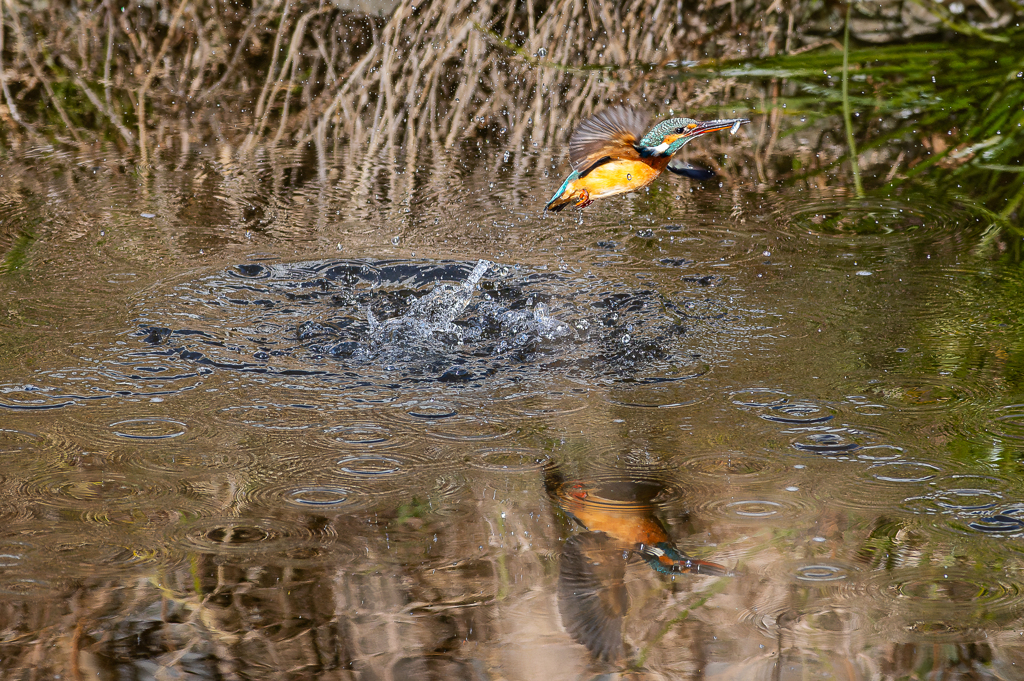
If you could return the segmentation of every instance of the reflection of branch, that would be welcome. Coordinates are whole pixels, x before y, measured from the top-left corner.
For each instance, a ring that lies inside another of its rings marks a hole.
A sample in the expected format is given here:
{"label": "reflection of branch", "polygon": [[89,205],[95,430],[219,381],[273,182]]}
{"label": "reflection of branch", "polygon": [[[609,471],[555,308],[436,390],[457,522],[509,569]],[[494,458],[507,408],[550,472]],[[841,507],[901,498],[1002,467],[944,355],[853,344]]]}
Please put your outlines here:
{"label": "reflection of branch", "polygon": [[33,48],[29,43],[22,31],[19,16],[15,13],[12,17],[12,26],[20,43],[25,46],[25,55],[36,77],[42,84],[55,109],[72,136],[78,142],[82,142],[73,124],[61,105],[54,92],[48,79],[33,55]]}
{"label": "reflection of branch", "polygon": [[[13,120],[30,131],[35,132],[34,127],[29,124],[22,119],[15,105],[8,86],[3,64],[4,38],[3,14],[4,1],[0,0],[0,86],[2,89],[7,108]],[[14,19],[17,20],[16,14]]]}
{"label": "reflection of branch", "polygon": [[960,33],[977,37],[988,41],[1000,43],[1010,43],[1010,38],[1000,35],[994,35],[973,26],[966,22],[959,22],[952,19],[949,15],[949,11],[944,7],[936,2],[925,3],[920,0],[911,0],[911,1],[952,30]]}
{"label": "reflection of branch", "polygon": [[635,660],[631,663],[630,667],[636,669],[642,668],[647,657],[653,647],[657,645],[672,628],[689,617],[690,612],[702,607],[714,596],[722,592],[731,580],[725,576],[716,580],[700,598],[690,606],[685,608],[670,620],[666,622],[654,637],[648,641],[639,652]]}
{"label": "reflection of branch", "polygon": [[[75,74],[72,79],[78,87],[86,96],[96,109],[110,120],[130,146],[134,146],[134,139],[132,134],[123,124],[111,107],[106,106],[82,79],[79,75]],[[60,55],[60,59],[64,61],[70,72],[75,69],[74,64],[68,63],[70,61],[65,55]]]}
{"label": "reflection of branch", "polygon": [[900,165],[906,156],[906,150],[901,150],[900,152],[883,181],[883,185],[888,184],[895,176]]}
{"label": "reflection of branch", "polygon": [[145,119],[145,97],[156,75],[156,69],[166,53],[176,32],[177,25],[183,13],[188,0],[181,0],[170,21],[168,32],[164,39],[158,52],[147,69],[147,74],[142,86],[138,89],[136,105],[139,133],[139,141],[141,156],[141,166],[146,167],[148,159]]}
{"label": "reflection of branch", "polygon": [[227,64],[224,72],[218,81],[211,86],[200,93],[198,97],[199,102],[205,101],[210,95],[222,87],[232,73],[240,57],[243,50],[248,46],[250,35],[263,11],[262,7],[257,7],[253,9],[249,22],[243,34],[237,43],[236,48],[231,58]]}
{"label": "reflection of branch", "polygon": [[[286,94],[286,101],[281,124],[275,142],[283,134],[284,126],[287,116],[287,103],[294,85],[294,78],[296,73],[299,50],[305,36],[306,26],[311,19],[330,10],[330,7],[323,7],[303,14],[296,23],[289,46],[287,55],[275,78],[273,64],[257,107],[257,118],[256,135],[261,135],[266,126],[267,119],[271,106],[282,86],[280,80],[286,70],[291,69]],[[275,55],[279,48],[279,42],[275,42]],[[279,39],[283,30],[278,33]],[[268,93],[268,86],[272,85]]]}
{"label": "reflection of branch", "polygon": [[843,46],[838,41],[833,38],[828,38],[799,48],[790,52],[789,55],[799,55],[819,48],[830,44],[838,50],[843,50]]}

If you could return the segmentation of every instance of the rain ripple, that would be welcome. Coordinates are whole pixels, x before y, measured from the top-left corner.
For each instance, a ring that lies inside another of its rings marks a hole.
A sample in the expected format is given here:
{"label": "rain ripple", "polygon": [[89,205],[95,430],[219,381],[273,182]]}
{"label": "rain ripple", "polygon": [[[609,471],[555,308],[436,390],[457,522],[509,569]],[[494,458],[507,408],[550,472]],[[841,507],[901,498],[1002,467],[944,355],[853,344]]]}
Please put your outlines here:
{"label": "rain ripple", "polygon": [[512,447],[499,447],[495,448],[484,448],[466,456],[466,461],[471,467],[502,474],[531,472],[543,469],[550,459],[548,455],[537,449]]}
{"label": "rain ripple", "polygon": [[913,415],[929,415],[939,412],[950,412],[986,403],[990,400],[990,389],[978,382],[969,383],[952,376],[931,377],[927,376],[904,376],[888,375],[883,379],[872,379],[863,384],[843,387],[844,392],[857,395],[861,403],[857,408],[865,414],[878,413],[886,409]]}
{"label": "rain ripple", "polygon": [[880,441],[885,439],[882,434],[860,427],[843,427],[810,426],[799,428],[792,428],[782,432],[789,434],[799,434],[791,441],[792,447],[800,451],[829,456],[849,454],[867,448],[871,451],[867,458],[890,458],[898,452]]}
{"label": "rain ripple", "polygon": [[1002,407],[996,410],[996,415],[992,417],[986,430],[996,437],[1005,440],[1024,441],[1024,404],[1014,404]]}
{"label": "rain ripple", "polygon": [[42,442],[43,438],[40,436],[30,432],[8,428],[0,428],[0,456],[11,454],[19,454],[32,449]]}
{"label": "rain ripple", "polygon": [[314,544],[331,544],[334,538],[323,530],[315,532],[299,522],[273,518],[206,517],[187,523],[179,523],[171,528],[166,539],[170,545],[187,552],[197,552],[206,554],[229,555],[240,558],[268,558],[271,554],[286,555],[290,552]]}
{"label": "rain ripple", "polygon": [[992,510],[1003,504],[1005,481],[992,476],[969,474],[949,475],[930,484],[937,488],[930,493],[906,498],[901,505],[906,510],[917,515],[953,515],[960,517],[992,515]]}
{"label": "rain ripple", "polygon": [[700,513],[740,523],[758,523],[762,522],[796,524],[799,520],[810,518],[817,509],[813,500],[794,494],[786,496],[775,494],[761,494],[750,498],[729,497],[714,499],[697,504],[697,509]]}
{"label": "rain ripple", "polygon": [[138,418],[119,421],[109,425],[114,431],[114,435],[128,439],[145,440],[158,440],[175,438],[185,434],[188,425],[180,421],[164,418]]}
{"label": "rain ripple", "polygon": [[838,412],[835,408],[807,399],[794,400],[786,392],[768,388],[752,388],[734,392],[730,395],[732,403],[744,411],[754,411],[763,420],[790,425],[811,425],[827,423],[835,418]]}
{"label": "rain ripple", "polygon": [[249,508],[265,510],[268,514],[286,510],[293,510],[319,514],[332,513],[350,513],[387,505],[389,499],[398,502],[408,490],[404,485],[390,484],[386,490],[374,485],[336,475],[311,473],[307,476],[291,476],[285,480],[264,481],[250,486],[242,496]]}
{"label": "rain ripple", "polygon": [[690,456],[681,461],[681,465],[695,477],[717,482],[726,481],[731,487],[744,484],[761,485],[780,477],[789,470],[785,463],[778,457],[745,452],[717,452]]}
{"label": "rain ripple", "polygon": [[948,473],[948,469],[933,463],[908,459],[898,459],[887,461],[879,461],[858,472],[859,480],[854,484],[849,486],[843,494],[834,495],[833,502],[840,506],[862,510],[876,510],[883,501],[894,504],[916,495],[930,494],[933,488],[930,483]]}
{"label": "rain ripple", "polygon": [[923,565],[873,573],[867,581],[867,593],[875,600],[877,608],[874,619],[882,635],[898,638],[911,634],[916,637],[925,636],[930,639],[960,638],[973,635],[964,626],[1000,628],[1020,616],[1024,603],[1021,584],[1009,580],[1003,572],[994,569],[982,570],[965,566],[943,566]]}

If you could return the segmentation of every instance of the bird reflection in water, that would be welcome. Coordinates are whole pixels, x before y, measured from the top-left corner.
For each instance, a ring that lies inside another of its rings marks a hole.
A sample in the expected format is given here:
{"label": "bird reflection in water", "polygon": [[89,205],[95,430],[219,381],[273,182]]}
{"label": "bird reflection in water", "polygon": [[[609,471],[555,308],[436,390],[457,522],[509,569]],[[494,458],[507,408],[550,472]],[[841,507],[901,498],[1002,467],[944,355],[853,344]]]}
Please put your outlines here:
{"label": "bird reflection in water", "polygon": [[626,566],[637,556],[655,571],[666,574],[728,575],[729,571],[722,565],[692,558],[675,547],[664,523],[657,516],[658,498],[663,495],[665,486],[653,480],[623,478],[598,482],[565,481],[556,466],[548,466],[545,475],[545,487],[552,500],[581,531],[569,538],[563,547],[558,584],[559,610],[566,630],[595,656],[606,661],[618,661],[624,657],[623,623],[630,606],[625,580]]}

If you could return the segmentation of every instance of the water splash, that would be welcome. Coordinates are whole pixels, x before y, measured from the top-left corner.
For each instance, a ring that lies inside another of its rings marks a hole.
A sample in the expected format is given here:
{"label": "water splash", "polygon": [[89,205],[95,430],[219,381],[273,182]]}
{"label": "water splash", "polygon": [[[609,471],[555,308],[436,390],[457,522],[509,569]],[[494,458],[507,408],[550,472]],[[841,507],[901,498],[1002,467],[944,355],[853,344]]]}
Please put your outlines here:
{"label": "water splash", "polygon": [[376,319],[369,305],[366,310],[372,344],[378,345],[410,338],[426,338],[433,337],[442,340],[455,339],[459,345],[463,343],[463,329],[453,323],[466,309],[471,302],[475,288],[494,263],[481,259],[464,282],[459,285],[440,283],[425,296],[416,300],[404,315],[382,321]]}

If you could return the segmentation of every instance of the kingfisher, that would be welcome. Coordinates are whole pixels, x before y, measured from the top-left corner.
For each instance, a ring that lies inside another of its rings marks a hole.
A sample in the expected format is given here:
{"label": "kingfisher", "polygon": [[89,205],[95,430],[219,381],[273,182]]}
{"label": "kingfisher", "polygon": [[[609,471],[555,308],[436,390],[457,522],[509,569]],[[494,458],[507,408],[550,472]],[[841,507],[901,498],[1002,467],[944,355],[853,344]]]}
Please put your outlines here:
{"label": "kingfisher", "polygon": [[550,463],[544,470],[545,487],[553,501],[581,531],[573,534],[564,544],[560,564],[558,586],[559,609],[566,630],[597,657],[613,663],[624,656],[623,624],[630,608],[630,600],[625,581],[626,566],[631,555],[637,555],[655,571],[675,576],[682,574],[729,575],[728,569],[719,564],[692,558],[676,548],[664,524],[657,516],[658,501],[664,490],[664,485],[654,480],[638,480],[625,477],[598,482],[566,481],[556,465]]}
{"label": "kingfisher", "polygon": [[647,132],[650,114],[631,107],[615,106],[604,110],[582,122],[569,140],[569,159],[572,171],[546,205],[545,210],[556,212],[570,204],[584,209],[596,199],[637,190],[648,185],[665,170],[695,179],[706,179],[713,176],[712,172],[672,160],[672,156],[691,140],[708,133],[725,130],[733,134],[750,120],[743,118],[699,121],[688,118],[673,118],[660,122]]}
{"label": "kingfisher", "polygon": [[623,480],[597,488],[579,483],[565,484],[556,494],[556,501],[563,511],[585,531],[604,533],[616,543],[620,551],[632,551],[657,572],[668,574],[681,574],[726,575],[729,571],[721,565],[692,558],[675,547],[663,523],[656,515],[653,499],[661,490],[661,486],[654,483]]}

